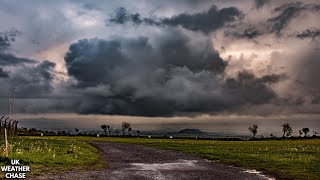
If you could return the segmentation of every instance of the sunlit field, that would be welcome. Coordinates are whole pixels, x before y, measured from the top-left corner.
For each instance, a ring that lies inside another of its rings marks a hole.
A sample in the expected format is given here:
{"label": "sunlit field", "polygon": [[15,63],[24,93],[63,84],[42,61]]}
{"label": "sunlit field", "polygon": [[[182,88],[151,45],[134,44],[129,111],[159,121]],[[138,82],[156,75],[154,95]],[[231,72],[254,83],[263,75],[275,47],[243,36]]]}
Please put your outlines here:
{"label": "sunlit field", "polygon": [[[17,158],[23,160],[24,163],[31,165],[32,174],[36,174],[63,170],[80,169],[84,170],[105,167],[100,160],[101,155],[97,149],[84,142],[89,140],[100,141],[108,141],[124,143],[133,143],[140,144],[152,147],[186,152],[198,155],[210,160],[216,161],[249,169],[254,169],[265,173],[280,179],[318,179],[320,175],[319,167],[320,163],[320,139],[292,140],[247,141],[228,141],[206,140],[189,140],[132,138],[88,137],[57,137],[19,137],[14,140],[10,147],[9,158]],[[2,141],[1,146],[1,165],[5,164],[4,161],[4,146]]]}

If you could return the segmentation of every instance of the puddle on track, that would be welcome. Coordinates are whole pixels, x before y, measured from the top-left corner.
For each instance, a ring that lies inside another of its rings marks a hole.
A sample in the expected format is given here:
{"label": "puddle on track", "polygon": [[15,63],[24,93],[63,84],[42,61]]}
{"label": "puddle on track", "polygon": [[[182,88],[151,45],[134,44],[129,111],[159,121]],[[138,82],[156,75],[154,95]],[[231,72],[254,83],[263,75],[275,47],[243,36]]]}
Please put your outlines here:
{"label": "puddle on track", "polygon": [[201,169],[202,167],[196,164],[197,160],[178,160],[178,161],[170,163],[155,163],[151,164],[147,163],[131,163],[132,167],[133,165],[134,167],[130,169],[138,170],[152,171],[165,170],[180,170],[197,169]]}

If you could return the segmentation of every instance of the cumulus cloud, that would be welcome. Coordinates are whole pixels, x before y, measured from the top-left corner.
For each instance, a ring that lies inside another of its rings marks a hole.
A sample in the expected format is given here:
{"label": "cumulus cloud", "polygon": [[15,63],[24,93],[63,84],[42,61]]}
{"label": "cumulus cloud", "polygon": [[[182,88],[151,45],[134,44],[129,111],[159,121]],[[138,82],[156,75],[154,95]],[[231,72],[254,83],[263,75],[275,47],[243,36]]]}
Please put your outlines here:
{"label": "cumulus cloud", "polygon": [[149,37],[141,37],[130,39],[125,38],[99,39],[85,39],[71,45],[65,59],[69,75],[78,81],[74,88],[81,91],[85,91],[83,100],[79,103],[78,113],[88,114],[92,113],[101,114],[112,114],[154,116],[168,116],[183,113],[207,113],[224,110],[243,104],[253,104],[266,103],[277,96],[268,85],[279,81],[278,75],[259,77],[247,72],[239,73],[238,77],[225,80],[224,71],[227,64],[214,49],[211,41],[195,41],[181,30],[174,29],[165,32],[161,35]]}
{"label": "cumulus cloud", "polygon": [[[250,107],[271,107],[303,106],[320,103],[319,87],[315,79],[319,65],[316,60],[320,55],[312,50],[318,49],[319,29],[314,20],[319,12],[319,5],[315,1],[299,2],[259,0],[249,1],[216,1],[216,6],[210,1],[188,1],[138,1],[136,6],[130,1],[111,3],[92,1],[47,3],[28,4],[28,7],[36,6],[37,11],[16,10],[22,32],[23,42],[15,39],[18,31],[5,31],[0,34],[0,93],[7,94],[9,88],[16,87],[18,102],[17,111],[31,113],[56,112],[75,112],[83,114],[107,114],[149,116],[172,116],[180,114],[236,112],[241,113]],[[12,14],[10,9],[17,9],[17,2],[1,2],[1,19],[6,19],[3,15]],[[60,80],[57,76],[62,71],[67,73]],[[303,17],[306,20],[301,23],[294,23]],[[33,59],[50,59],[51,61],[38,61]],[[35,17],[33,21],[24,21],[31,17]],[[1,98],[2,104],[6,105],[5,98]],[[112,14],[104,23],[104,17]],[[282,56],[273,56],[281,51]],[[11,27],[7,21],[5,28]],[[49,4],[55,8],[48,9]],[[220,37],[222,41],[216,41]],[[18,50],[22,47],[22,53]]]}

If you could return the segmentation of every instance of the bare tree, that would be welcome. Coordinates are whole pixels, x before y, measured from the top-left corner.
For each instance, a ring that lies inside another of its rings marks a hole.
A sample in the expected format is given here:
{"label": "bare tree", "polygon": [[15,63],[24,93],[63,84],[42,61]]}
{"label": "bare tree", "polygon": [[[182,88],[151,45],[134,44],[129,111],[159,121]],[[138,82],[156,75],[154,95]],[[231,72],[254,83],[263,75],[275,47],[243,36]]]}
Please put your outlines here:
{"label": "bare tree", "polygon": [[258,125],[254,124],[247,129],[253,134],[253,137],[254,139],[258,131]]}
{"label": "bare tree", "polygon": [[289,137],[292,133],[293,131],[291,126],[287,123],[283,124],[282,127],[283,137]]}
{"label": "bare tree", "polygon": [[310,131],[309,128],[303,128],[302,131],[305,135],[304,137],[307,137],[307,135]]}

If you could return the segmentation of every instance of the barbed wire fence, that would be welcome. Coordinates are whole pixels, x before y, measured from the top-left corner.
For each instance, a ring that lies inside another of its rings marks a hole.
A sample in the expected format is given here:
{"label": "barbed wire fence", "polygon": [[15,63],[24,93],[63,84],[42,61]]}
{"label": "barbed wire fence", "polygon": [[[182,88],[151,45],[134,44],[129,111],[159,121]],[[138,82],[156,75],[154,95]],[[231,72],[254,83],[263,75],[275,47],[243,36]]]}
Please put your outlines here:
{"label": "barbed wire fence", "polygon": [[6,117],[6,115],[2,115],[0,119],[0,140],[1,144],[0,153],[5,155],[7,158],[9,153],[9,147],[10,145],[7,138],[12,137],[12,142],[11,142],[13,145],[14,138],[18,133],[18,125],[19,121],[15,120],[14,117],[14,113],[15,93],[15,88],[14,88],[10,90],[8,96],[8,103],[9,113]]}

